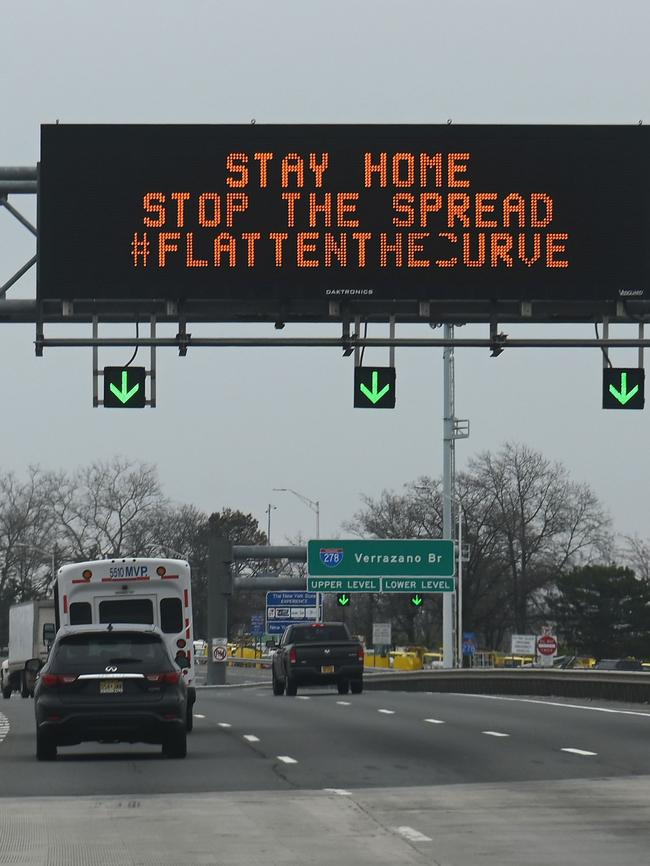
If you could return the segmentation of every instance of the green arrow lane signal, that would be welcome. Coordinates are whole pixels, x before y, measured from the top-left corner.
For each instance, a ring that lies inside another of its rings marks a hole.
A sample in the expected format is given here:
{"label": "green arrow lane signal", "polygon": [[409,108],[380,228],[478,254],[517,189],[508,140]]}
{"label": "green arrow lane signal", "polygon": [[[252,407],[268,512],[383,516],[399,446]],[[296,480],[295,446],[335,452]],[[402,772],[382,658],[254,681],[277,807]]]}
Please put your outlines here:
{"label": "green arrow lane signal", "polygon": [[359,387],[363,394],[375,405],[390,389],[390,385],[386,384],[380,391],[378,385],[379,375],[378,371],[372,371],[372,390],[368,389],[364,383],[361,383]]}
{"label": "green arrow lane signal", "polygon": [[394,367],[366,367],[356,366],[354,377],[354,408],[395,408],[395,392],[396,372]]}
{"label": "green arrow lane signal", "polygon": [[422,604],[424,599],[423,599],[421,595],[417,594],[415,595],[410,597],[410,604],[416,607],[420,607]]}
{"label": "green arrow lane signal", "polygon": [[350,596],[344,593],[337,595],[337,604],[342,607],[347,606],[350,602]]}
{"label": "green arrow lane signal", "polygon": [[144,367],[104,367],[104,406],[108,408],[143,408],[146,404],[145,384],[146,376],[146,371]]}
{"label": "green arrow lane signal", "polygon": [[627,389],[627,373],[621,373],[621,386],[619,391],[613,384],[609,384],[609,392],[624,406],[638,391],[640,386],[636,385],[629,391]]}
{"label": "green arrow lane signal", "polygon": [[603,409],[644,409],[644,370],[640,368],[603,368]]}
{"label": "green arrow lane signal", "polygon": [[123,404],[127,403],[133,395],[137,393],[140,388],[138,383],[134,384],[132,388],[128,390],[128,371],[124,370],[122,373],[121,389],[119,389],[112,383],[110,383],[110,390]]}

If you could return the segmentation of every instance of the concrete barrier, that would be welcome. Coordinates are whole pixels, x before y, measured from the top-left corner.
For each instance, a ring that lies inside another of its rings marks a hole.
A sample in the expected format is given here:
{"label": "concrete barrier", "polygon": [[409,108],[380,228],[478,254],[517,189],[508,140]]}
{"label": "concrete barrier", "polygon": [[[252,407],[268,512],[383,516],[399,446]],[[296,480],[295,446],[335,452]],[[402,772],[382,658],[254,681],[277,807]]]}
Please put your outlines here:
{"label": "concrete barrier", "polygon": [[645,672],[620,672],[585,670],[519,669],[446,670],[402,672],[394,674],[375,673],[364,681],[364,688],[371,690],[419,691],[566,697],[608,700],[637,703],[650,703],[650,674]]}

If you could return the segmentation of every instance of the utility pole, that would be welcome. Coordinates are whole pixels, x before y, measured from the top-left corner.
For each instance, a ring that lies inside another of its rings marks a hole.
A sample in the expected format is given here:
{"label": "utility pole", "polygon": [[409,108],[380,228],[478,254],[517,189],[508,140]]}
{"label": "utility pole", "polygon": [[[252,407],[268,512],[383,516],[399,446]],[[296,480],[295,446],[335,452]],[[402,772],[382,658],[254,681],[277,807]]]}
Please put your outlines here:
{"label": "utility pole", "polygon": [[[443,539],[452,539],[452,500],[454,484],[454,403],[453,380],[453,348],[447,345],[443,352],[443,498],[442,506],[443,512]],[[443,668],[454,668],[453,624],[453,594],[446,591],[443,595]],[[444,324],[444,340],[453,340],[453,325]]]}
{"label": "utility pole", "polygon": [[[231,565],[233,558],[232,544],[226,538],[218,534],[211,526],[209,535],[208,550],[208,646],[207,685],[225,684],[226,680],[228,623],[228,601],[232,591],[232,578]],[[221,661],[215,661],[213,651],[216,643],[222,644],[226,643],[226,657]]]}

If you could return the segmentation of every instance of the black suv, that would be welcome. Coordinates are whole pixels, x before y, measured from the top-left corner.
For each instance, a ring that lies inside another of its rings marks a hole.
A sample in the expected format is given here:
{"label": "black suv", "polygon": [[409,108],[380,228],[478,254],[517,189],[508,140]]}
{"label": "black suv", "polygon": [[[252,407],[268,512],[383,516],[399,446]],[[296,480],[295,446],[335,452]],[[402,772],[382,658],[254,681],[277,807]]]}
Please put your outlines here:
{"label": "black suv", "polygon": [[36,753],[39,760],[55,759],[58,745],[72,745],[87,741],[161,743],[164,755],[180,758],[186,755],[187,688],[180,669],[171,658],[162,633],[157,627],[111,624],[64,627],[59,630],[45,666],[40,671],[35,689]]}

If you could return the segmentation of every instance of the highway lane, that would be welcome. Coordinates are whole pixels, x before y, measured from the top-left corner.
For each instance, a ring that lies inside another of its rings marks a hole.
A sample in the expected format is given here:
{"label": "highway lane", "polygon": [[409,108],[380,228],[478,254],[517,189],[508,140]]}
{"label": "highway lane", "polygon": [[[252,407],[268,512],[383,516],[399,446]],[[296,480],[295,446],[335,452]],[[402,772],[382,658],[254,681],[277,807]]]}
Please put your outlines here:
{"label": "highway lane", "polygon": [[[295,831],[295,854],[317,841],[324,859],[333,822],[345,828],[340,841],[353,862],[395,862],[527,864],[642,864],[650,841],[650,711],[644,707],[562,700],[497,698],[467,695],[385,692],[340,696],[333,689],[306,689],[296,698],[274,697],[267,685],[199,689],[187,760],[164,760],[156,746],[87,744],[62,749],[56,763],[37,763],[34,757],[33,703],[16,697],[0,703],[0,728],[6,732],[0,744],[0,796],[6,806],[36,809],[42,797],[75,798],[77,812],[80,803],[126,808],[135,797],[143,809],[167,794],[166,803],[195,803],[199,795],[223,810],[209,826],[231,839],[238,822],[227,824],[233,802],[254,810],[269,839],[284,838],[288,819]],[[240,847],[249,857],[264,855],[264,843],[251,829]],[[298,827],[286,809],[303,815]],[[366,855],[356,850],[364,841]]]}

